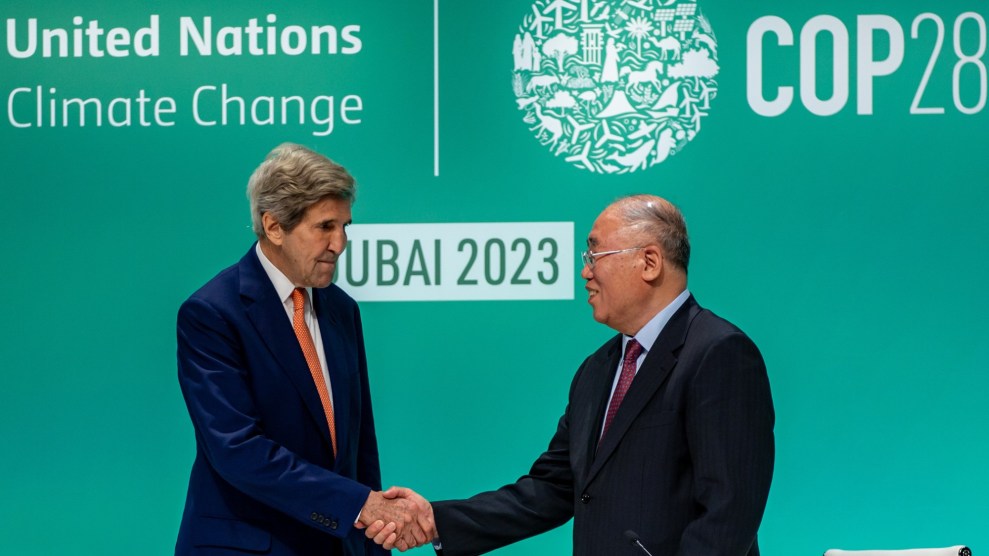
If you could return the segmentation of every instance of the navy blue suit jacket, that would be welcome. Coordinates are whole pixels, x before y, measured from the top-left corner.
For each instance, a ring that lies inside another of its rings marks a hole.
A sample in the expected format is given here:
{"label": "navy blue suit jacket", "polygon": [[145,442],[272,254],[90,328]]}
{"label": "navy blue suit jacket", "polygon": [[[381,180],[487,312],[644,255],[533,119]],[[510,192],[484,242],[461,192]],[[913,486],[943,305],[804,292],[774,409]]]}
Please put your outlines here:
{"label": "navy blue suit jacket", "polygon": [[573,518],[573,554],[580,556],[642,556],[622,534],[633,529],[653,556],[759,556],[756,537],[768,496],[774,465],[774,411],[765,365],[756,345],[739,329],[699,306],[691,296],[669,321],[644,360],[605,437],[598,443],[608,397],[622,351],[621,335],[614,337],[584,361],[573,379],[567,407],[548,448],[518,482],[467,500],[435,502],[433,507],[444,556],[480,554],[558,526]]}
{"label": "navy blue suit jacket", "polygon": [[265,554],[284,556],[387,555],[352,526],[370,491],[382,488],[360,317],[356,303],[335,285],[313,291],[313,304],[320,328],[332,387],[338,451],[334,459],[328,428],[318,393],[286,312],[252,247],[239,263],[221,272],[182,304],[178,314],[178,377],[195,432],[197,450],[176,547],[176,555]]}

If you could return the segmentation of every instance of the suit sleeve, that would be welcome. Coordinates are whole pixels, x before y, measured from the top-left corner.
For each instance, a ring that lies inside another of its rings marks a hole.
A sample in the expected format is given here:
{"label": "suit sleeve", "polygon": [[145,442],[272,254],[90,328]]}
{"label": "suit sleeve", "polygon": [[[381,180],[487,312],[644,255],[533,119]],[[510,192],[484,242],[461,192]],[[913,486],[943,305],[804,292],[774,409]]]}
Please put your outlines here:
{"label": "suit sleeve", "polygon": [[741,556],[747,554],[755,539],[769,493],[774,463],[774,411],[765,364],[756,346],[742,332],[735,332],[713,343],[703,355],[689,388],[686,410],[686,435],[694,470],[693,495],[702,513],[684,529],[678,555]]}
{"label": "suit sleeve", "polygon": [[[179,382],[202,450],[212,466],[226,481],[245,494],[308,525],[341,538],[352,532],[354,520],[367,498],[371,488],[310,462],[266,436],[248,384],[247,367],[236,330],[211,306],[203,299],[191,298],[180,308],[178,318],[178,360]],[[314,521],[311,516],[316,511],[337,523],[328,527]]]}
{"label": "suit sleeve", "polygon": [[[528,474],[512,484],[462,500],[434,502],[433,509],[444,556],[466,556],[484,553],[544,532],[564,524],[574,516],[574,480],[570,464],[569,404],[548,447],[533,464]],[[572,384],[577,385],[581,374],[579,370]]]}

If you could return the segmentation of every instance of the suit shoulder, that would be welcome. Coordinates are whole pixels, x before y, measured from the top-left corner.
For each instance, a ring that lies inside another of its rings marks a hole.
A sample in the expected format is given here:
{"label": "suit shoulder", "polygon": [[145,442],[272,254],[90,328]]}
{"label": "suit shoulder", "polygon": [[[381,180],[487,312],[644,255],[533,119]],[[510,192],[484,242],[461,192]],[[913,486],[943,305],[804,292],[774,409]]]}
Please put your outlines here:
{"label": "suit shoulder", "polygon": [[209,303],[220,301],[230,297],[239,295],[239,274],[237,271],[237,264],[228,267],[222,270],[189,296],[184,304],[197,300]]}
{"label": "suit shoulder", "polygon": [[747,334],[737,326],[707,309],[701,309],[691,321],[685,339],[685,349],[692,350],[699,350],[703,352],[716,348],[737,349],[759,353],[759,348]]}
{"label": "suit shoulder", "polygon": [[702,307],[693,320],[690,326],[690,332],[703,334],[715,338],[737,335],[748,337],[739,327],[711,311]]}

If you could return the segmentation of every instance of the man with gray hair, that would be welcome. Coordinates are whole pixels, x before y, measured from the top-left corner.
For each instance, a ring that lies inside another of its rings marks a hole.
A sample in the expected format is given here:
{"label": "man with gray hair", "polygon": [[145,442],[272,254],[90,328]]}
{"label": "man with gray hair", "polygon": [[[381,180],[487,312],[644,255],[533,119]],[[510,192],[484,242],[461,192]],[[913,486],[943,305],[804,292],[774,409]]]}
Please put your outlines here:
{"label": "man with gray hair", "polygon": [[182,555],[265,554],[284,556],[345,556],[387,554],[357,530],[380,519],[395,524],[396,536],[421,543],[434,535],[427,517],[428,507],[406,499],[385,500],[381,494],[381,479],[360,315],[356,303],[331,282],[338,258],[346,246],[355,189],[354,180],[342,166],[300,145],[284,144],[273,150],[249,179],[248,190],[254,232],[259,240],[238,263],[224,270],[183,303],[178,314],[178,377],[195,432],[197,449],[175,552]]}
{"label": "man with gray hair", "polygon": [[[774,465],[774,410],[765,365],[757,347],[741,330],[698,305],[686,286],[690,247],[682,213],[668,201],[649,194],[620,198],[599,215],[588,236],[582,273],[594,319],[619,332],[583,362],[572,381],[568,404],[548,448],[516,483],[463,500],[434,502],[433,508],[438,535],[433,544],[446,556],[477,555],[548,530],[573,519],[573,554],[583,556],[614,556],[758,556],[756,537],[768,496]],[[373,524],[365,533],[390,547],[389,529]],[[384,496],[423,501],[411,490],[392,488]]]}

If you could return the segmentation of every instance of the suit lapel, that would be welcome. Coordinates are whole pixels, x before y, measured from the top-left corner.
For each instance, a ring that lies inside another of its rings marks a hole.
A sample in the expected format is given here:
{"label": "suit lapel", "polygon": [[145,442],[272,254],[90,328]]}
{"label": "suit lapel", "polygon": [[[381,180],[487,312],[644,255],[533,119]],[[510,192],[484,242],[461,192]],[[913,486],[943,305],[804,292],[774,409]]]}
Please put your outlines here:
{"label": "suit lapel", "polygon": [[573,439],[584,439],[572,442],[574,468],[583,472],[588,471],[590,464],[594,459],[599,435],[606,406],[621,350],[621,335],[618,335],[596,360],[589,362],[586,372],[587,387],[580,390],[587,395],[575,396],[571,403],[573,407],[571,413],[574,420],[571,424]]}
{"label": "suit lapel", "polygon": [[671,373],[677,362],[677,354],[684,341],[690,322],[700,309],[691,295],[684,304],[673,316],[663,329],[636,375],[607,433],[599,445],[587,479],[589,483],[613,453],[634,421],[646,406]]}
{"label": "suit lapel", "polygon": [[317,390],[308,366],[283,305],[252,247],[239,264],[241,294],[248,317],[264,342],[273,360],[277,361],[278,367],[288,378],[298,392],[311,416],[329,444],[330,440],[328,425]]}
{"label": "suit lapel", "polygon": [[345,371],[350,367],[346,362],[346,354],[343,350],[347,344],[341,334],[341,325],[337,322],[335,313],[329,306],[329,302],[319,289],[313,289],[314,310],[319,324],[320,333],[327,364],[333,401],[338,454],[348,445],[350,405],[350,382],[353,378]]}

